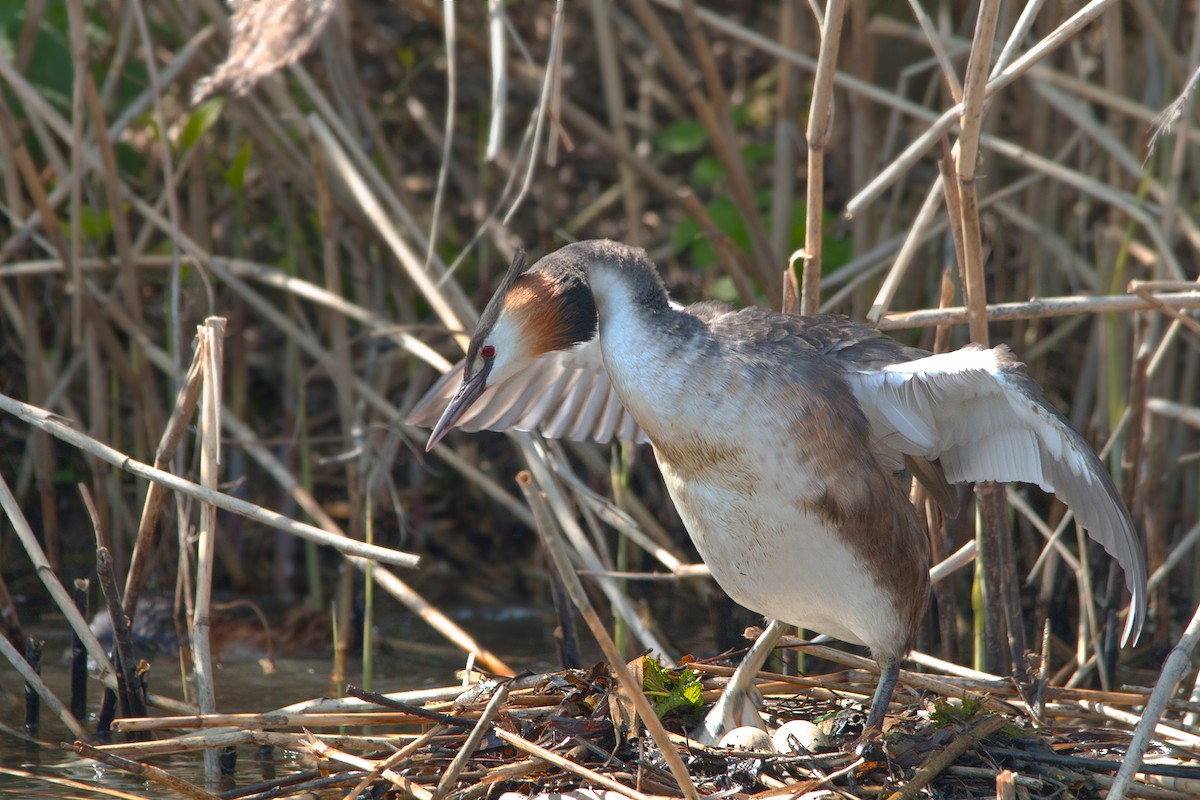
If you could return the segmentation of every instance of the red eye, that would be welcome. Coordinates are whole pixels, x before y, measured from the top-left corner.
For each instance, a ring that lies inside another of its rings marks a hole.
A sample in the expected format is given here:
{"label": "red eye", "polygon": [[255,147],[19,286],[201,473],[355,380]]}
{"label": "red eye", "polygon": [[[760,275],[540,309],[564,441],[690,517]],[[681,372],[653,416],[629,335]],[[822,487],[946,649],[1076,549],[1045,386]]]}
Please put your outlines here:
{"label": "red eye", "polygon": [[494,346],[490,345],[485,345],[481,348],[480,353],[481,357],[489,360],[494,358],[495,354],[495,350]]}

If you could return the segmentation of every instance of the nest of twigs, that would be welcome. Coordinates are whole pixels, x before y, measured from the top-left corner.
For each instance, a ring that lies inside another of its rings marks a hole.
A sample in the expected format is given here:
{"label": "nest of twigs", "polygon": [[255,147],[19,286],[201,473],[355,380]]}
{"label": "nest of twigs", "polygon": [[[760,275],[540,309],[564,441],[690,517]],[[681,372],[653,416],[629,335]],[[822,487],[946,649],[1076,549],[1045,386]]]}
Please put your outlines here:
{"label": "nest of twigs", "polygon": [[[315,796],[444,798],[458,800],[514,793],[524,796],[571,793],[588,798],[607,792],[635,798],[647,796],[962,797],[1099,797],[1111,786],[1129,743],[1137,709],[1146,704],[1149,690],[1130,688],[1113,692],[1043,686],[958,670],[958,675],[905,672],[882,737],[863,736],[864,704],[877,680],[866,659],[819,646],[817,655],[845,663],[844,671],[800,678],[765,672],[757,676],[765,701],[759,716],[769,735],[791,719],[815,722],[816,738],[758,745],[751,749],[703,746],[691,734],[699,710],[679,709],[665,716],[671,745],[685,763],[691,785],[683,789],[666,765],[663,752],[644,729],[607,664],[498,681],[473,672],[470,685],[383,695],[350,689],[348,698],[317,700],[267,714],[227,714],[121,720],[116,727],[129,735],[170,731],[169,738],[94,747],[76,742],[77,751],[199,798],[212,796],[142,762],[162,754],[250,746],[282,748],[300,754],[299,770],[277,780],[222,793],[223,798],[308,797]],[[1200,789],[1200,764],[1193,737],[1164,723],[1128,795],[1158,798],[1193,798]],[[716,699],[733,668],[720,663],[692,662],[686,668],[701,677],[705,707]],[[1200,712],[1184,702],[1176,711]]]}

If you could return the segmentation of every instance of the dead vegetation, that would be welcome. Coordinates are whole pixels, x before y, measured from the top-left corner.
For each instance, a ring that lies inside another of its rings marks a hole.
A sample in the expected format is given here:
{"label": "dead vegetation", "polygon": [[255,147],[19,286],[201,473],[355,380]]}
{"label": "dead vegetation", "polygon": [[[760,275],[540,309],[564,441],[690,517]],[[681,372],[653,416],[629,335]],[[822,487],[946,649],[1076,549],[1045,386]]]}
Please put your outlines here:
{"label": "dead vegetation", "polygon": [[[1116,589],[1100,552],[1082,549],[1060,505],[1012,486],[1013,570],[994,580],[1033,582],[1015,593],[1024,627],[1006,632],[1002,605],[972,615],[972,570],[945,570],[915,663],[939,674],[924,652],[1019,680],[973,690],[1012,704],[999,710],[1071,756],[1121,758],[1142,719],[1116,791],[1170,797],[1133,774],[1142,749],[1196,753],[1195,572],[1200,306],[1193,78],[1200,67],[1200,19],[1195,2],[800,2],[698,5],[688,0],[634,0],[620,4],[341,2],[317,32],[330,3],[290,3],[297,31],[270,53],[229,45],[227,10],[219,3],[30,3],[4,26],[12,47],[0,56],[0,210],[0,508],[0,606],[6,644],[24,638],[13,595],[54,596],[96,662],[117,673],[59,585],[95,572],[97,547],[113,555],[109,606],[134,611],[138,594],[183,583],[201,687],[208,667],[203,643],[212,586],[336,607],[346,631],[357,573],[401,603],[379,613],[418,613],[494,674],[512,670],[436,607],[456,597],[502,603],[522,591],[549,603],[546,557],[513,477],[524,467],[549,508],[542,533],[565,537],[601,615],[623,618],[625,651],[679,656],[664,608],[707,603],[711,594],[645,453],[462,436],[427,462],[403,415],[439,370],[456,360],[478,309],[519,244],[539,255],[573,238],[615,237],[650,249],[677,299],[721,298],[862,316],[915,344],[942,351],[972,340],[1008,343],[1111,466],[1147,542],[1153,592],[1151,626],[1135,650],[1116,652]],[[1004,793],[994,776],[1005,766],[1044,785],[1013,783],[1016,796],[1105,791],[1103,773],[1082,761],[1054,768],[1088,775],[1080,784],[996,755],[994,739],[970,756],[991,771],[946,793]],[[601,772],[587,731],[560,737],[545,710],[534,722],[493,726]],[[405,793],[435,792],[433,751],[382,739],[358,743],[365,773],[393,749],[415,759]],[[936,561],[975,541],[972,513],[946,526],[930,512]],[[478,763],[438,794],[472,797],[507,765]],[[640,791],[678,795],[687,782],[660,765]],[[1046,718],[1023,687],[1043,685],[1070,700]],[[787,783],[802,767],[759,758],[756,775]],[[339,548],[356,570],[295,543],[294,535]],[[708,793],[733,787],[710,778],[703,760],[682,764]],[[429,746],[462,751],[463,732],[426,732]],[[894,787],[910,781],[924,754],[887,772]],[[524,791],[576,785],[568,783],[503,775]],[[1072,733],[1105,724],[1104,754]],[[421,570],[393,570],[407,561],[374,545],[420,554]],[[247,91],[191,103],[198,86]],[[542,776],[544,754],[515,762]],[[200,713],[226,711],[201,690]],[[61,717],[74,735],[85,730],[65,706]],[[773,791],[758,776],[739,791]],[[846,792],[882,787],[871,775]],[[495,712],[515,720],[511,698]]]}

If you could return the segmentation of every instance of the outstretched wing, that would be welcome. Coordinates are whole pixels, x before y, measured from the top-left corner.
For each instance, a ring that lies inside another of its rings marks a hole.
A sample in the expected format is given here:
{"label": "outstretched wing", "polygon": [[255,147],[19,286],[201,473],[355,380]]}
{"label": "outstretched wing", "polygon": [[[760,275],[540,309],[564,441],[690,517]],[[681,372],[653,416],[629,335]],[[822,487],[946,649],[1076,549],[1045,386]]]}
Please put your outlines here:
{"label": "outstretched wing", "polygon": [[1109,475],[1089,445],[1047,401],[1041,391],[1007,349],[972,346],[957,351],[871,369],[848,369],[847,377],[859,403],[870,422],[881,457],[888,463],[902,462],[905,455],[939,460],[949,482],[996,481],[1033,483],[1063,499],[1087,531],[1123,568],[1132,601],[1122,641],[1137,641],[1147,613],[1146,567],[1143,548],[1128,512]]}
{"label": "outstretched wing", "polygon": [[[528,367],[501,384],[488,387],[478,401],[469,408],[457,426],[469,432],[482,430],[503,431],[508,430],[537,431],[548,437],[604,443],[613,441],[648,442],[647,438],[617,398],[603,365],[598,338],[571,349],[544,353]],[[420,400],[406,418],[406,424],[432,428],[461,382],[464,362],[460,361],[437,381]]]}

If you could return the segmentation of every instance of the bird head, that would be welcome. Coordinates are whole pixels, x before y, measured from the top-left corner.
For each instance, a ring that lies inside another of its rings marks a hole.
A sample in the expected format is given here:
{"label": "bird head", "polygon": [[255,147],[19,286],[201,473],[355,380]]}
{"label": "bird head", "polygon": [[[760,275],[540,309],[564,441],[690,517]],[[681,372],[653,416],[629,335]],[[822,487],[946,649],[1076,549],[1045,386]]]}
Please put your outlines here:
{"label": "bird head", "polygon": [[484,393],[489,386],[499,385],[520,372],[544,353],[564,349],[589,340],[595,335],[597,322],[596,310],[585,272],[578,263],[555,258],[555,253],[543,258],[528,271],[523,273],[524,253],[519,250],[495,294],[485,309],[470,342],[465,359],[463,381],[434,428],[426,447],[429,451],[457,424],[464,414]]}

